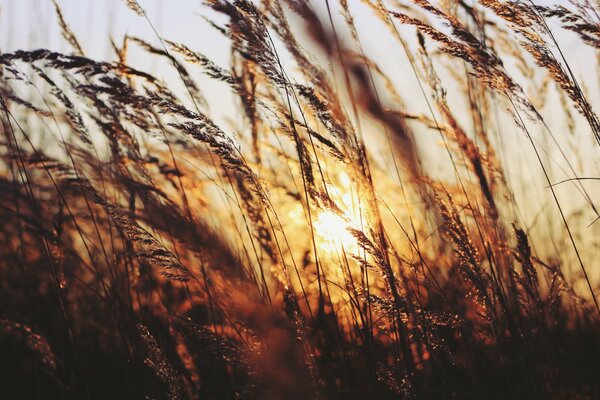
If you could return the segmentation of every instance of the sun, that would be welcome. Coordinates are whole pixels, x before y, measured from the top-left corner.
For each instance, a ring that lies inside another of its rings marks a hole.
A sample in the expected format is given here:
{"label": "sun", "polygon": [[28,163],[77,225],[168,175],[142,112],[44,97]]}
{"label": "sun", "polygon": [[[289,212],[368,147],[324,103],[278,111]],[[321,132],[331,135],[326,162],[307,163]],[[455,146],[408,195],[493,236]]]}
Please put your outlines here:
{"label": "sun", "polygon": [[318,237],[320,247],[324,250],[331,252],[335,252],[341,250],[342,248],[347,251],[357,246],[356,240],[348,228],[353,227],[350,219],[332,211],[326,210],[321,212],[320,212],[314,222],[315,231]]}

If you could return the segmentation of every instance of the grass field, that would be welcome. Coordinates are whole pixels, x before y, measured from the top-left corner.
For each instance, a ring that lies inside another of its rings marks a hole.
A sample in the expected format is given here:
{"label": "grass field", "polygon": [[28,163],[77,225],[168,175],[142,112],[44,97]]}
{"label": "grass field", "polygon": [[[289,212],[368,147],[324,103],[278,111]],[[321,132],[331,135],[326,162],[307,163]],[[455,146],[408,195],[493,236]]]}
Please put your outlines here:
{"label": "grass field", "polygon": [[[54,14],[46,17],[62,35],[61,47],[0,50],[0,396],[11,399],[600,399],[600,284],[599,245],[600,144],[599,95],[600,5],[592,0],[572,0],[558,4],[532,1],[261,0],[164,2],[165,15],[172,7],[193,17],[211,33],[182,42],[165,35],[158,15],[148,13],[143,0],[119,1],[117,11],[135,17],[147,36],[128,34],[92,39],[109,43],[111,55],[96,58],[85,51],[94,44],[80,40],[62,0],[47,0]],[[32,22],[11,21],[12,36],[25,36]],[[217,62],[206,49],[222,49]]]}

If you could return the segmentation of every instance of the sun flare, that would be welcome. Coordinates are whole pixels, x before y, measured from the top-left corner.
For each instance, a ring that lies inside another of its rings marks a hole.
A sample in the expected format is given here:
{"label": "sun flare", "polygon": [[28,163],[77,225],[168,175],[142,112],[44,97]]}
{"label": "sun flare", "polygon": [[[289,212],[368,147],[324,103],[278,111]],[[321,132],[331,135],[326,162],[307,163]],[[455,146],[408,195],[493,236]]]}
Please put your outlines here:
{"label": "sun flare", "polygon": [[333,252],[339,251],[343,249],[349,252],[357,246],[356,240],[351,233],[349,229],[353,226],[351,219],[345,216],[340,215],[332,211],[327,210],[320,213],[314,222],[314,227],[319,239],[319,244],[322,249],[326,251]]}

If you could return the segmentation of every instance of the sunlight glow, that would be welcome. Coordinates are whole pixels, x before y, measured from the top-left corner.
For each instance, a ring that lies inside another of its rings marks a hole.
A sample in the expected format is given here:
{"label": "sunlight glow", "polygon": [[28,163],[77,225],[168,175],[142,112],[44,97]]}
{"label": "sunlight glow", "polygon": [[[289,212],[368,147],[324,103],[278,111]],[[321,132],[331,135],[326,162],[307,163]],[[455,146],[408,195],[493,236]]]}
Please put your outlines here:
{"label": "sunlight glow", "polygon": [[337,214],[332,211],[322,211],[317,217],[314,222],[314,227],[316,232],[320,239],[320,246],[323,250],[331,252],[339,251],[343,247],[345,251],[356,248],[357,247],[356,240],[349,231],[348,228],[352,226],[350,219]]}

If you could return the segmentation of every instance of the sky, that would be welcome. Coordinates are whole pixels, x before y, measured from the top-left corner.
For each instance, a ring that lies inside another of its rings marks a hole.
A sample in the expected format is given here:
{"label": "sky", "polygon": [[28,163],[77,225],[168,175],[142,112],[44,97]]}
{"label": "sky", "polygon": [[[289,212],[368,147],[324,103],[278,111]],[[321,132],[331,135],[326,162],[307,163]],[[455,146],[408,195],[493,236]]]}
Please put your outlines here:
{"label": "sky", "polygon": [[[115,59],[110,44],[110,37],[119,43],[125,34],[140,37],[155,45],[159,44],[148,22],[128,9],[123,0],[57,0],[68,24],[76,35],[88,57],[96,59]],[[202,4],[202,0],[139,0],[152,23],[163,38],[186,44],[191,48],[204,54],[221,66],[227,66],[229,57],[228,42],[200,16],[207,17],[219,23],[225,23],[225,19]],[[61,36],[53,5],[51,0],[0,0],[0,50],[6,52],[22,49],[46,48],[57,51],[70,52],[70,47]],[[383,26],[363,4],[361,0],[349,0],[363,45],[370,57],[378,62],[384,71],[389,71],[390,76],[398,86],[411,92],[417,89],[412,75],[394,71],[409,71],[409,66],[399,46]],[[585,75],[591,73],[590,52],[573,34],[559,34],[558,38],[562,48],[577,73]],[[128,61],[152,74],[169,65],[158,62],[156,57],[147,57],[139,50],[133,48]],[[312,2],[326,20],[322,0]],[[338,11],[334,10],[336,25],[343,26],[343,21]],[[207,90],[214,90],[218,96],[222,90],[207,82]],[[414,39],[414,30],[406,27],[406,37]],[[555,4],[565,0],[552,1],[544,0],[540,4]],[[417,109],[425,105],[413,98]],[[350,40],[346,34],[346,41]]]}
{"label": "sky", "polygon": [[[68,24],[76,35],[88,57],[103,60],[115,58],[108,39],[113,38],[118,44],[125,34],[140,37],[156,45],[158,41],[149,24],[126,7],[124,0],[57,0]],[[228,42],[200,16],[207,17],[219,23],[225,23],[224,18],[203,5],[201,0],[139,0],[150,20],[162,37],[177,42],[185,43],[194,50],[201,52],[220,65],[226,66],[229,58]],[[54,9],[51,0],[0,0],[0,50],[6,52],[22,49],[46,48],[57,51],[70,52],[70,47],[61,36]],[[382,64],[384,70],[392,71],[400,69],[405,72],[406,60],[396,43],[369,9],[362,4],[362,0],[349,0],[362,41],[368,55]],[[589,50],[572,34],[559,34],[558,38],[562,48],[575,70],[582,74],[590,73]],[[155,57],[146,59],[141,52],[134,51],[129,61],[141,60],[144,69],[154,73],[159,66]],[[401,86],[410,90],[417,89],[411,76],[391,72],[390,76]],[[311,1],[326,21],[322,0]],[[343,21],[339,13],[333,10],[336,25],[343,26]],[[542,4],[560,3],[566,0],[551,1],[545,0],[536,2]],[[407,27],[407,37],[414,39],[414,31]]]}

